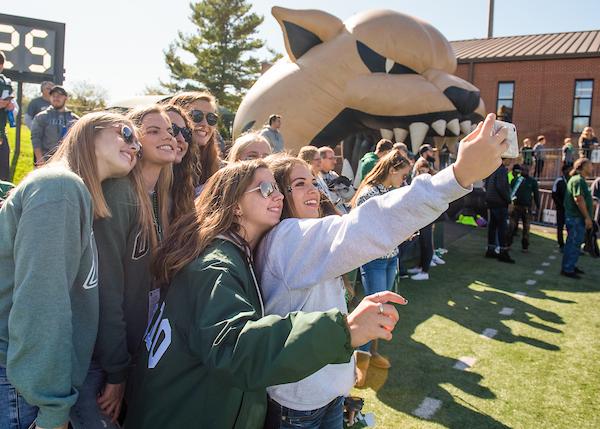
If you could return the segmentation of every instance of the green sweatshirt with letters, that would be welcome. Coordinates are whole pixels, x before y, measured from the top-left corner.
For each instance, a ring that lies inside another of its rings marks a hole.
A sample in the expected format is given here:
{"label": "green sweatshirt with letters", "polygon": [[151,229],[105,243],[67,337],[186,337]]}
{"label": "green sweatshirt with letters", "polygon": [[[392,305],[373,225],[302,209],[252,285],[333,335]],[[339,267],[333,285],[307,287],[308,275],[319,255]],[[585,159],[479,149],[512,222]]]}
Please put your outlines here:
{"label": "green sweatshirt with letters", "polygon": [[133,401],[129,405],[126,429],[233,428],[263,428],[267,404],[266,386],[299,381],[330,363],[345,363],[350,360],[353,350],[350,344],[350,336],[343,314],[337,310],[320,313],[291,313],[284,317],[274,315],[264,316],[264,309],[250,261],[242,248],[228,240],[216,239],[197,259],[190,263],[175,276],[146,336],[145,346],[135,369]]}
{"label": "green sweatshirt with letters", "polygon": [[0,365],[5,367],[9,381],[30,405],[39,407],[37,423],[40,427],[50,428],[60,426],[68,420],[70,409],[78,397],[77,387],[83,384],[89,366],[97,330],[98,316],[98,289],[97,254],[92,229],[93,215],[91,197],[83,181],[61,164],[35,170],[13,191],[0,210]]}
{"label": "green sweatshirt with letters", "polygon": [[136,353],[140,346],[148,322],[149,306],[149,295],[152,289],[150,269],[151,253],[148,241],[142,239],[138,215],[138,201],[128,177],[103,181],[102,189],[111,212],[111,218],[99,219],[94,222],[94,231],[99,253],[100,303],[100,316],[98,336],[94,353],[94,359],[107,374],[107,383],[117,384],[125,381],[130,364],[134,362]]}

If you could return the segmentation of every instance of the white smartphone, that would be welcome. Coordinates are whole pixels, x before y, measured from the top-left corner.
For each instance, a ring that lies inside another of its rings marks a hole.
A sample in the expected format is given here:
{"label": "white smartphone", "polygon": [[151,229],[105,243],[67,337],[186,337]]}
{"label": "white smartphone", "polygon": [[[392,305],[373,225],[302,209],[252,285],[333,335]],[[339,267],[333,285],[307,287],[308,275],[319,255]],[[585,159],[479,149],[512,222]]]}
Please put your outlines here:
{"label": "white smartphone", "polygon": [[499,132],[502,127],[506,128],[508,132],[506,140],[508,143],[508,147],[506,151],[502,154],[502,158],[517,158],[519,155],[518,137],[517,136],[516,126],[514,124],[502,121],[495,120],[492,133],[495,134]]}

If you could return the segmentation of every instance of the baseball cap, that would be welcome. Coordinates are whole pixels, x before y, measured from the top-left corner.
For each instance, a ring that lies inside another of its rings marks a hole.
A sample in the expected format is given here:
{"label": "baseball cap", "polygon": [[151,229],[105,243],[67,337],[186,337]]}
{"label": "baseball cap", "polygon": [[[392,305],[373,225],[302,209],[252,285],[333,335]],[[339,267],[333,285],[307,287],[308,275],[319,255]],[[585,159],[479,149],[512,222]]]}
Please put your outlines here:
{"label": "baseball cap", "polygon": [[428,144],[425,144],[421,146],[419,150],[419,154],[422,155],[426,152],[428,151],[432,151],[433,150],[432,146]]}
{"label": "baseball cap", "polygon": [[68,94],[64,87],[59,85],[55,85],[50,91],[50,94],[57,92],[65,96],[68,96]]}

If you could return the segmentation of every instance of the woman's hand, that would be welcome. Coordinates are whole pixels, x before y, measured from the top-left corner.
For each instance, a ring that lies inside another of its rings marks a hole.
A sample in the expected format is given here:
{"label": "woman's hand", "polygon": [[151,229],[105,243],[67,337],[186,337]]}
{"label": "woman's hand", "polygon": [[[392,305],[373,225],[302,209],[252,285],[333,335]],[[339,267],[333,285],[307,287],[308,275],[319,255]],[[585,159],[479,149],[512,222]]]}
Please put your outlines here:
{"label": "woman's hand", "polygon": [[394,306],[387,303],[390,302],[405,305],[409,302],[401,296],[392,292],[386,291],[367,296],[360,303],[353,312],[348,315],[347,320],[351,336],[351,345],[355,348],[375,339],[391,340],[393,336],[391,332],[399,319],[398,313]]}
{"label": "woman's hand", "polygon": [[492,135],[494,122],[497,117],[492,113],[487,115],[484,122],[480,122],[475,130],[463,139],[460,143],[457,157],[457,161],[453,165],[455,177],[459,184],[466,188],[470,186],[477,181],[484,179],[491,175],[501,164],[501,154],[507,150],[508,144],[505,140],[509,131],[503,127],[497,134]]}
{"label": "woman's hand", "polygon": [[110,417],[113,423],[116,421],[120,414],[122,402],[125,390],[125,383],[115,384],[106,383],[104,390],[100,396],[97,399],[98,404],[103,412]]}

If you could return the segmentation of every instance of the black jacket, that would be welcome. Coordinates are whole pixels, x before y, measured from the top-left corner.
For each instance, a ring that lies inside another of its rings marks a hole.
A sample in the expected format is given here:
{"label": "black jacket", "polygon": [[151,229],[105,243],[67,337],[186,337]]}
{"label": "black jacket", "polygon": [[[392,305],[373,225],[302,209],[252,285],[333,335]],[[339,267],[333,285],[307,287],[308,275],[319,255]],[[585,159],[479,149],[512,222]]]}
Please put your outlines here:
{"label": "black jacket", "polygon": [[486,188],[486,203],[489,208],[495,208],[508,207],[511,202],[511,189],[508,180],[508,169],[502,164],[492,175],[487,178],[485,182]]}
{"label": "black jacket", "polygon": [[564,204],[564,200],[568,178],[563,177],[565,176],[559,176],[555,181],[553,185],[552,192],[552,197],[555,204],[557,210],[565,210]]}

